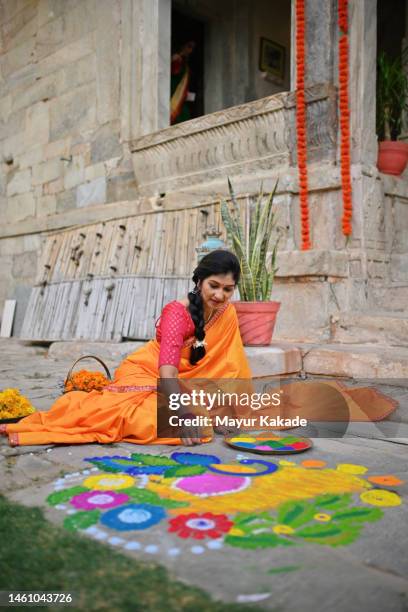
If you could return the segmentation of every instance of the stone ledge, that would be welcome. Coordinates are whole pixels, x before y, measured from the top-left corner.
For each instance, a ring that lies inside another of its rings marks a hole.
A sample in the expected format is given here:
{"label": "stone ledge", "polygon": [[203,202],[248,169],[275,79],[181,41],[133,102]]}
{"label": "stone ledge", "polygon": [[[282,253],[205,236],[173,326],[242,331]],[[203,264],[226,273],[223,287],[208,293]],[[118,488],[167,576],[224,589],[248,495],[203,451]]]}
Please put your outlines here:
{"label": "stone ledge", "polygon": [[48,358],[58,360],[71,358],[73,361],[82,355],[95,355],[103,360],[112,361],[117,361],[121,360],[145,344],[145,341],[138,341],[117,343],[101,342],[61,341],[59,342],[53,342],[50,346],[48,352]]}
{"label": "stone ledge", "polygon": [[311,250],[309,251],[279,251],[277,257],[277,264],[278,270],[275,277],[312,276],[332,276],[345,278],[349,276],[349,257],[347,252],[331,250]]}
{"label": "stone ledge", "polygon": [[[91,205],[84,208],[77,208],[58,213],[37,217],[30,216],[19,221],[5,224],[0,228],[0,239],[35,234],[57,231],[91,224],[125,218],[155,212],[211,206],[218,202],[221,196],[228,197],[226,179],[222,177],[201,185],[195,185],[192,191],[181,188],[172,192],[167,192],[163,199],[158,196],[148,197],[141,194],[136,198],[131,200],[122,200],[99,205]],[[324,172],[321,163],[315,164],[311,163],[309,171],[309,193],[316,192],[337,190],[341,187],[338,169],[329,163],[324,165]],[[265,189],[272,189],[276,178],[279,178],[279,184],[278,195],[299,194],[299,188],[297,171],[289,168],[283,172],[271,178],[270,172],[260,171],[259,177],[263,179]],[[253,175],[244,174],[240,177],[236,176],[234,185],[237,194],[256,194],[259,186],[259,180],[254,183]]]}
{"label": "stone ledge", "polygon": [[322,375],[340,377],[384,379],[408,379],[408,348],[393,348],[381,345],[372,346],[366,346],[359,344],[340,345],[329,344],[327,345],[298,345],[303,355],[303,369],[305,373],[312,375]]}
{"label": "stone ledge", "polygon": [[357,313],[340,313],[332,318],[332,341],[345,344],[368,343],[375,345],[381,344],[385,346],[408,347],[408,317],[405,313],[389,315],[391,313],[378,314]]}
{"label": "stone ledge", "polygon": [[382,182],[385,195],[390,195],[399,197],[399,198],[407,200],[408,204],[408,183],[407,179],[386,174],[380,173],[380,177]]}
{"label": "stone ledge", "polygon": [[143,212],[140,201],[126,201],[128,200],[95,206],[91,206],[87,208],[79,208],[44,217],[28,218],[18,222],[4,225],[1,230],[0,238],[7,238],[21,235],[55,231],[104,221],[112,220],[134,215]]}
{"label": "stone ledge", "polygon": [[[316,344],[280,342],[267,347],[246,347],[245,351],[255,378],[292,374],[303,372],[312,376],[316,375],[370,379],[408,379],[408,348],[394,348],[382,345],[342,344]],[[49,347],[48,358],[55,360],[75,359],[82,355],[93,354],[112,364],[117,364],[128,355],[142,346],[145,342],[125,342],[121,343],[93,342],[55,342]]]}
{"label": "stone ledge", "polygon": [[275,375],[280,375],[300,372],[302,368],[302,361],[301,352],[297,346],[291,345],[284,346],[279,344],[274,344],[267,347],[245,347],[245,351],[249,361],[254,377],[263,377]]}
{"label": "stone ledge", "polygon": [[[301,372],[301,351],[295,346],[287,346],[273,345],[268,347],[246,347],[246,353],[252,370],[255,377],[260,377]],[[145,344],[143,341],[117,343],[99,342],[82,342],[78,341],[68,342],[63,341],[51,343],[47,357],[56,360],[64,360],[70,357],[73,361],[82,355],[95,355],[104,360],[118,362]]]}

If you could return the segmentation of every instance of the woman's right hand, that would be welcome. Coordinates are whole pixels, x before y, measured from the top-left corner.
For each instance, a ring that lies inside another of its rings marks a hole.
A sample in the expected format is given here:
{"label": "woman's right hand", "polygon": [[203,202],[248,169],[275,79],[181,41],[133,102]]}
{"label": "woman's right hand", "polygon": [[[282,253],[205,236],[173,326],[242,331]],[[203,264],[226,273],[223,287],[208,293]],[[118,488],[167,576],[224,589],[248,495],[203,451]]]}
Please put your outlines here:
{"label": "woman's right hand", "polygon": [[[169,365],[164,365],[159,367],[159,375],[161,379],[162,389],[167,396],[171,394],[181,394],[183,391],[178,378],[178,370],[175,366]],[[205,435],[201,428],[197,426],[188,426],[183,423],[179,424],[180,430],[180,438],[183,445],[190,446],[202,443],[202,439]],[[188,412],[189,408],[183,406],[178,412],[178,414],[182,419],[183,415],[189,417],[194,417],[195,414]]]}
{"label": "woman's right hand", "polygon": [[197,426],[188,426],[182,423],[181,427],[181,431],[180,438],[183,445],[187,446],[191,446],[197,444],[201,444],[203,439],[204,435],[201,428]]}

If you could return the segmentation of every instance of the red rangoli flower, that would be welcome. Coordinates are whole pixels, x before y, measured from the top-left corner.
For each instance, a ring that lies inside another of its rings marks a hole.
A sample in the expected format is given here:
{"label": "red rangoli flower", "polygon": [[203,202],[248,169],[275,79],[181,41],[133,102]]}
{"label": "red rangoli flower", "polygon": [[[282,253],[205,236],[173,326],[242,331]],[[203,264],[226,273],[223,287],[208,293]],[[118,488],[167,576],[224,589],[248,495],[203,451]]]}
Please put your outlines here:
{"label": "red rangoli flower", "polygon": [[168,532],[177,532],[178,537],[187,538],[191,537],[199,540],[207,538],[211,538],[215,539],[220,537],[229,531],[233,524],[225,514],[215,514],[208,512],[202,514],[194,513],[184,515],[180,515],[174,518],[170,519]]}

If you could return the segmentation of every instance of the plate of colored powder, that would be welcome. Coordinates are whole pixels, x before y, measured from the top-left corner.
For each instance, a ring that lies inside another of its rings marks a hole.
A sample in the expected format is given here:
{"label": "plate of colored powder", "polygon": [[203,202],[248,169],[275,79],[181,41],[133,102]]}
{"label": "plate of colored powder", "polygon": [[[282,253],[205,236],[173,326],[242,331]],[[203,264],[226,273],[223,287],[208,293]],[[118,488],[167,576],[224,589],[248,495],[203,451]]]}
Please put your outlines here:
{"label": "plate of colored powder", "polygon": [[293,454],[303,452],[311,448],[313,444],[311,440],[307,438],[288,434],[284,435],[280,435],[268,432],[254,435],[241,434],[239,435],[229,435],[224,437],[224,441],[233,448],[243,451],[261,454]]}

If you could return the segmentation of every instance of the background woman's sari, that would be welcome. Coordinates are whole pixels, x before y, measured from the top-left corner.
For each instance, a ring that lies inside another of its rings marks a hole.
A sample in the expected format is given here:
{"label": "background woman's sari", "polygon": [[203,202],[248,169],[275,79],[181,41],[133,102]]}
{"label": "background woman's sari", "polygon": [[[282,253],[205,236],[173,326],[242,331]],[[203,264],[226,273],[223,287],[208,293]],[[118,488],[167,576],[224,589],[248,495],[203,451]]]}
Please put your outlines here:
{"label": "background woman's sari", "polygon": [[[56,401],[48,412],[37,412],[23,419],[19,423],[3,426],[2,431],[8,435],[11,445],[33,445],[53,443],[65,443],[70,444],[95,442],[104,443],[123,441],[139,444],[181,444],[180,438],[157,438],[157,395],[158,363],[160,346],[157,340],[151,340],[144,346],[128,356],[119,366],[115,372],[113,383],[101,391],[84,392],[74,391],[65,394]],[[207,379],[226,378],[251,379],[251,373],[245,354],[240,336],[235,308],[229,303],[206,327],[206,356],[194,366],[189,363],[190,347],[196,338],[189,338],[183,346],[179,368],[179,378],[203,378]]]}

